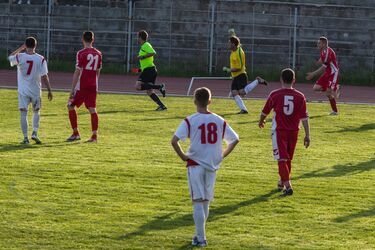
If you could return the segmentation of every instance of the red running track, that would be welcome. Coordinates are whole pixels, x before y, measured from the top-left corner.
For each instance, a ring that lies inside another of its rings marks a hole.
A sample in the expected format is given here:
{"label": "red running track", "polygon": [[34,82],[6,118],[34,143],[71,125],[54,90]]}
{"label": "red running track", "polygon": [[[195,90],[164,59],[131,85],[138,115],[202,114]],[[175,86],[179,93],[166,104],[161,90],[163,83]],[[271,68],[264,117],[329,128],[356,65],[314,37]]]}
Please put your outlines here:
{"label": "red running track", "polygon": [[[135,90],[134,86],[138,76],[121,75],[101,74],[99,81],[99,91],[105,92],[122,93],[130,93],[132,94],[143,93]],[[342,89],[339,102],[354,103],[375,104],[375,87],[349,86],[341,85]],[[167,95],[186,95],[191,78],[169,77],[157,77],[157,83],[165,83],[167,87]],[[220,97],[228,97],[230,86],[230,80],[196,80],[192,88],[192,92],[196,87],[205,86],[211,89],[213,96]],[[53,89],[68,90],[71,88],[71,82],[73,73],[51,72],[49,74],[51,84]],[[328,99],[321,93],[312,91],[313,84],[297,83],[295,88],[304,93],[308,101],[325,101]],[[0,70],[0,87],[16,88],[17,84],[17,74],[15,69],[13,70]],[[280,83],[272,82],[267,86],[260,85],[247,95],[248,98],[258,98],[262,99],[266,98],[271,91],[280,87]]]}

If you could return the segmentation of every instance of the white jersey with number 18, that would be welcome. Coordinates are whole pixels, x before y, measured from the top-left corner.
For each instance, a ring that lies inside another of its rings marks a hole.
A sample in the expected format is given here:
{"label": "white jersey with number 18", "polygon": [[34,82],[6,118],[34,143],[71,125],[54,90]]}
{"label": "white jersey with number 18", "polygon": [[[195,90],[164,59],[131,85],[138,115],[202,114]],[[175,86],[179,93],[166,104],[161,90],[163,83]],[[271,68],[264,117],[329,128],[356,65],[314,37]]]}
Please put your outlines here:
{"label": "white jersey with number 18", "polygon": [[44,57],[36,53],[32,54],[22,53],[17,54],[19,55],[9,56],[10,65],[13,66],[17,65],[18,71],[17,77],[18,79],[18,92],[20,95],[27,96],[39,97],[41,93],[41,76],[48,74],[47,63],[44,58]]}
{"label": "white jersey with number 18", "polygon": [[220,166],[222,159],[222,145],[223,141],[230,144],[237,140],[239,138],[235,131],[230,127],[222,117],[212,113],[195,113],[182,121],[175,134],[175,136],[184,141],[186,138],[190,138],[190,146],[187,153],[189,159],[194,161],[203,167],[209,170],[216,171]]}

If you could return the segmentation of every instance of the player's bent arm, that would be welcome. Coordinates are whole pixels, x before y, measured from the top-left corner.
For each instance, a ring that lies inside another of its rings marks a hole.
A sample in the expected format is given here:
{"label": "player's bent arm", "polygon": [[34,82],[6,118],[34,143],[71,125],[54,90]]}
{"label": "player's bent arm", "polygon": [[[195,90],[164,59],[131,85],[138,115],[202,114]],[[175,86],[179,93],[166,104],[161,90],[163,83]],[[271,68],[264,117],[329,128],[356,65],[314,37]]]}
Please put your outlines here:
{"label": "player's bent arm", "polygon": [[77,68],[76,69],[73,75],[72,86],[71,93],[70,91],[71,98],[74,94],[75,88],[77,84],[81,73],[81,69]]}
{"label": "player's bent arm", "polygon": [[9,56],[13,56],[18,54],[25,49],[26,49],[26,47],[24,44],[22,45],[10,54]]}
{"label": "player's bent arm", "polygon": [[180,140],[177,136],[174,135],[171,141],[171,144],[173,148],[177,154],[181,159],[181,160],[186,161],[188,160],[188,156],[184,153],[179,143],[179,139]]}
{"label": "player's bent arm", "polygon": [[236,140],[228,145],[226,149],[223,152],[223,158],[227,157],[233,150],[239,142],[239,139]]}
{"label": "player's bent arm", "polygon": [[314,78],[319,75],[322,75],[324,72],[326,67],[324,64],[316,70],[312,72],[307,73],[306,80],[310,80]]}
{"label": "player's bent arm", "polygon": [[48,91],[48,98],[50,101],[54,98],[53,97],[51,86],[50,84],[48,75],[46,74],[47,75],[43,75],[41,78],[41,80],[44,86],[46,86],[46,87]]}
{"label": "player's bent arm", "polygon": [[308,118],[304,119],[303,118],[302,122],[304,129],[305,132],[304,145],[307,149],[308,148],[310,144],[310,133],[309,122]]}

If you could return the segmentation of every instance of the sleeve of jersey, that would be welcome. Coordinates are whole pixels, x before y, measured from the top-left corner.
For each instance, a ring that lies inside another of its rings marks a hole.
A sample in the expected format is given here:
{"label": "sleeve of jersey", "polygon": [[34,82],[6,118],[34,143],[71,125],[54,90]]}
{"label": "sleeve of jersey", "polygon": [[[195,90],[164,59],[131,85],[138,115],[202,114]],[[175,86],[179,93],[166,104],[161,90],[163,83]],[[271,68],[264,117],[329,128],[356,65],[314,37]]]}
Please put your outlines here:
{"label": "sleeve of jersey", "polygon": [[180,140],[185,141],[189,136],[188,124],[185,119],[184,122],[183,120],[177,129],[175,133],[175,137],[176,135]]}
{"label": "sleeve of jersey", "polygon": [[262,111],[262,114],[267,116],[271,111],[273,107],[273,103],[272,98],[273,97],[269,96],[265,105]]}
{"label": "sleeve of jersey", "polygon": [[20,55],[12,55],[14,56],[9,56],[8,59],[10,63],[10,67],[11,65],[12,67],[19,64],[19,60],[18,56]]}
{"label": "sleeve of jersey", "polygon": [[42,61],[41,66],[40,76],[43,76],[48,74],[48,71],[47,62],[43,57]]}
{"label": "sleeve of jersey", "polygon": [[77,51],[76,58],[76,68],[78,69],[82,69],[83,65],[82,63],[83,63],[81,59],[80,53],[78,52]]}
{"label": "sleeve of jersey", "polygon": [[226,142],[226,143],[230,144],[237,140],[239,140],[239,137],[237,133],[227,124],[226,123],[224,130],[224,134],[223,138]]}
{"label": "sleeve of jersey", "polygon": [[144,49],[145,52],[149,54],[150,53],[156,53],[156,51],[155,51],[150,43],[146,43]]}

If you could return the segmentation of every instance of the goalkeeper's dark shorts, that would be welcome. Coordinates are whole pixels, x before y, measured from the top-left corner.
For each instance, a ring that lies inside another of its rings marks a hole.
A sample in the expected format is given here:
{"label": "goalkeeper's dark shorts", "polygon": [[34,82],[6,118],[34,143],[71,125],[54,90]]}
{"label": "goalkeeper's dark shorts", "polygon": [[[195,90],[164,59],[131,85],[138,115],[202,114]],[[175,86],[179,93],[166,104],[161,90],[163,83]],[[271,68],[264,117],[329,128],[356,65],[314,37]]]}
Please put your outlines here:
{"label": "goalkeeper's dark shorts", "polygon": [[157,72],[156,67],[147,67],[149,68],[145,68],[141,73],[138,79],[138,81],[140,81],[144,83],[151,83],[155,84],[156,78],[157,76]]}
{"label": "goalkeeper's dark shorts", "polygon": [[237,91],[245,88],[245,87],[248,83],[247,73],[243,73],[233,78],[231,88],[231,90],[237,90]]}

